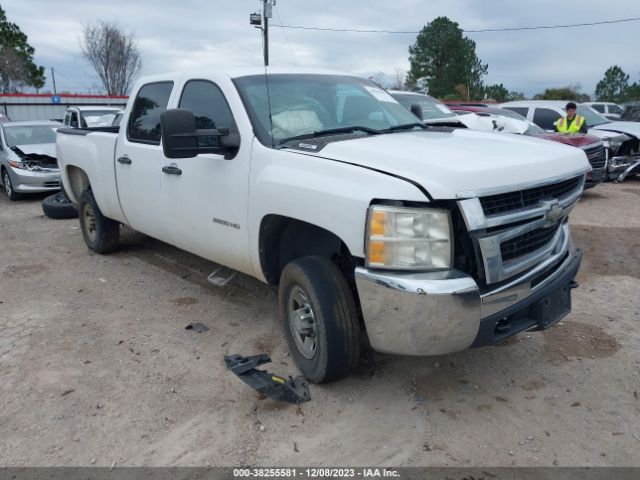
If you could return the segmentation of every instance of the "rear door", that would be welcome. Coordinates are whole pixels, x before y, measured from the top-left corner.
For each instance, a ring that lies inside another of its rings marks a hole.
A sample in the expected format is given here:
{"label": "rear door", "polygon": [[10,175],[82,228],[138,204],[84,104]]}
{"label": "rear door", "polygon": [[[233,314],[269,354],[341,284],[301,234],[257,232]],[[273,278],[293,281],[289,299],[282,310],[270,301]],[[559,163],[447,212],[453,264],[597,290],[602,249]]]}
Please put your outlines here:
{"label": "rear door", "polygon": [[158,239],[167,240],[166,218],[163,214],[161,192],[162,169],[165,159],[161,145],[160,122],[160,114],[167,108],[175,82],[169,80],[149,83],[142,86],[137,93],[126,124],[122,126],[115,153],[116,162],[115,167],[119,200],[128,222],[133,228]]}
{"label": "rear door", "polygon": [[563,116],[560,113],[553,109],[545,107],[536,107],[534,113],[533,118],[533,122],[545,130],[550,131],[555,131],[555,124],[557,120]]}
{"label": "rear door", "polygon": [[[162,175],[162,190],[164,206],[170,231],[170,243],[203,257],[244,272],[251,272],[248,238],[247,211],[249,191],[249,170],[251,146],[251,137],[245,134],[241,140],[241,146],[233,158],[226,158],[220,154],[200,154],[193,158],[177,159],[165,159],[163,165],[172,168]],[[235,88],[229,79],[224,77],[213,77],[206,79],[188,79],[176,92],[178,107],[195,113],[197,129],[227,128],[234,133],[238,132],[237,115],[243,115],[242,120],[248,122]],[[218,139],[214,137],[200,138],[200,145],[218,146]],[[227,98],[223,92],[230,92],[233,98]],[[230,104],[235,106],[235,117]],[[242,131],[247,132],[251,128],[245,127]]]}

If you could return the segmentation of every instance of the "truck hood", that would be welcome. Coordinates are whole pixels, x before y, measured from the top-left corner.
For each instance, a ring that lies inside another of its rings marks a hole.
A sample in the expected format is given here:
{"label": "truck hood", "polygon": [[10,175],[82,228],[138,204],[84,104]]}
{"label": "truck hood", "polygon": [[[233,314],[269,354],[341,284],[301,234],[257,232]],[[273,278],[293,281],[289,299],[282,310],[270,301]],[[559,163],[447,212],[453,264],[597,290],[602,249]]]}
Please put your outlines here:
{"label": "truck hood", "polygon": [[640,122],[615,121],[603,124],[592,127],[589,129],[589,133],[595,133],[591,130],[606,131],[621,133],[628,134],[640,139]]}
{"label": "truck hood", "polygon": [[588,172],[591,168],[583,151],[564,145],[534,138],[501,133],[489,133],[458,129],[451,131],[423,131],[386,134],[329,143],[318,152],[305,152],[311,155],[341,161],[377,170],[408,179],[419,184],[435,199],[452,199],[470,196],[469,192],[488,190],[510,191],[516,189],[518,185],[530,184],[556,177]]}

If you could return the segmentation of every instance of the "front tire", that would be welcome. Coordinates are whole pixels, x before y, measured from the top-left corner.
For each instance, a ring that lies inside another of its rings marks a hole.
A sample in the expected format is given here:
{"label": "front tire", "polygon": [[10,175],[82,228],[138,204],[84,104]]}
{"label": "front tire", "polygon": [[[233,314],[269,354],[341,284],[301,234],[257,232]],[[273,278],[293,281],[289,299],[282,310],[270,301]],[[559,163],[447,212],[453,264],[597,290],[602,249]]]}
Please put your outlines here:
{"label": "front tire", "polygon": [[3,183],[5,191],[10,201],[14,201],[18,200],[23,197],[14,190],[8,171],[5,169],[3,169],[2,176]]}
{"label": "front tire", "polygon": [[359,315],[352,292],[341,271],[330,260],[317,256],[309,256],[294,260],[285,266],[280,279],[279,296],[280,313],[283,321],[284,334],[291,354],[303,376],[313,383],[322,383],[338,380],[347,376],[354,370],[358,363],[360,354],[360,330]]}
{"label": "front tire", "polygon": [[86,189],[80,196],[78,209],[80,224],[80,228],[85,242],[88,247],[95,252],[101,254],[109,253],[117,249],[119,238],[119,233],[120,227],[119,223],[104,216],[100,210],[91,191]]}

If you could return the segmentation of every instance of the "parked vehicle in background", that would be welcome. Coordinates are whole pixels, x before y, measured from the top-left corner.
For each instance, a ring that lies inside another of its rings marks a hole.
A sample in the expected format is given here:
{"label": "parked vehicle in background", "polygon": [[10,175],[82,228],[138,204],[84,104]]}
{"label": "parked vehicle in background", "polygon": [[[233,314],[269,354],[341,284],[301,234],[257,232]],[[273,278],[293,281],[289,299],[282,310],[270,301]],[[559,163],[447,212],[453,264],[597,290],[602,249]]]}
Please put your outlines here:
{"label": "parked vehicle in background", "polygon": [[123,110],[119,107],[95,106],[76,106],[67,108],[63,122],[66,127],[77,128],[103,127],[112,125],[117,113]]}
{"label": "parked vehicle in background", "polygon": [[591,169],[582,151],[532,138],[426,126],[374,83],[351,75],[299,69],[266,69],[262,67],[225,72],[176,73],[139,79],[119,127],[59,130],[57,146],[64,186],[71,199],[79,205],[80,230],[88,247],[99,254],[117,249],[120,223],[225,266],[210,275],[212,283],[224,286],[237,270],[279,287],[279,302],[285,339],[298,368],[310,381],[321,382],[343,378],[357,366],[362,339],[380,352],[410,355],[439,355],[498,342],[521,331],[546,329],[570,312],[570,294],[582,255],[570,241],[568,215],[582,194],[585,174]]}
{"label": "parked vehicle in background", "polygon": [[0,178],[6,193],[10,200],[17,200],[24,194],[60,190],[60,176],[55,152],[56,130],[61,125],[56,122],[9,122],[0,124]]}
{"label": "parked vehicle in background", "polygon": [[9,115],[3,114],[5,113],[0,112],[0,123],[6,123],[11,121],[11,119],[7,116]]}
{"label": "parked vehicle in background", "polygon": [[113,126],[117,127],[120,125],[124,112],[124,110],[119,110],[116,114],[112,121],[111,126]]}
{"label": "parked vehicle in background", "polygon": [[631,102],[624,105],[623,112],[620,119],[624,121],[629,121],[640,122],[640,102]]}
{"label": "parked vehicle in background", "polygon": [[[612,121],[604,117],[585,105],[579,103],[577,113],[585,117],[588,128],[588,134],[600,137],[603,141],[607,154],[607,180],[621,179],[640,173],[640,122]],[[560,118],[566,115],[565,109],[567,101],[530,100],[508,102],[500,105],[500,107],[519,113],[535,123],[542,128],[549,131],[555,131],[555,122]]]}
{"label": "parked vehicle in background", "polygon": [[[413,92],[389,90],[393,98],[419,118],[427,125],[459,128],[462,127],[478,131],[524,134],[532,124],[524,119],[511,119],[506,115],[497,116],[487,115],[468,115],[464,117],[460,117],[441,101],[425,94]],[[420,111],[413,111],[414,107]]]}
{"label": "parked vehicle in background", "polygon": [[610,120],[619,120],[624,109],[619,105],[615,103],[609,102],[586,102],[582,104],[589,107],[606,118]]}
{"label": "parked vehicle in background", "polygon": [[[586,178],[585,189],[592,188],[605,180],[606,174],[606,153],[603,142],[599,137],[586,134],[582,134],[566,135],[555,132],[549,132],[544,130],[531,122],[531,126],[525,134],[531,136],[569,145],[584,150],[588,160],[592,167],[592,171],[587,174]],[[487,114],[498,116],[503,115],[513,118],[529,122],[526,118],[511,110],[494,107],[486,107],[488,108],[458,106],[454,111],[457,113],[467,113],[472,112],[478,115]]]}

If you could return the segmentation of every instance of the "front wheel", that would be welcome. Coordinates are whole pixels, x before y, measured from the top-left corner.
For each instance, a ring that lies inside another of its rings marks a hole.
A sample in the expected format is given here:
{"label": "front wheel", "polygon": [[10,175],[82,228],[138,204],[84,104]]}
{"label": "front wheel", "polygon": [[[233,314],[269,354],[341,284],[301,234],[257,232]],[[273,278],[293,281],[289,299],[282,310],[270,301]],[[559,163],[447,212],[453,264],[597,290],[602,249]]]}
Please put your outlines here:
{"label": "front wheel", "polygon": [[119,240],[119,223],[104,216],[100,210],[91,191],[86,189],[80,196],[78,209],[80,224],[80,228],[85,242],[89,248],[97,253],[104,254],[112,252],[117,248]]}
{"label": "front wheel", "polygon": [[9,174],[7,170],[3,170],[3,178],[2,178],[5,191],[10,201],[20,200],[21,195],[13,189],[13,186]]}
{"label": "front wheel", "polygon": [[348,376],[355,368],[359,360],[360,348],[360,332],[359,315],[352,292],[341,271],[330,260],[317,256],[308,256],[293,261],[286,265],[281,276],[279,290],[279,304],[284,330],[284,334],[291,354],[302,374],[311,382],[322,383],[337,380]]}

